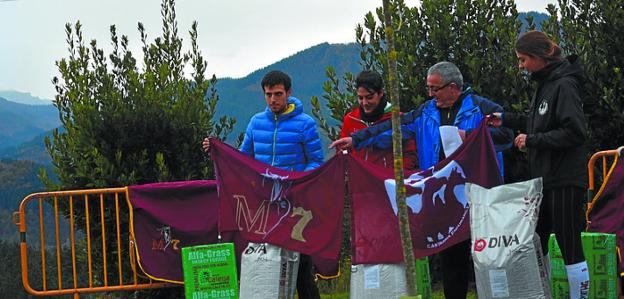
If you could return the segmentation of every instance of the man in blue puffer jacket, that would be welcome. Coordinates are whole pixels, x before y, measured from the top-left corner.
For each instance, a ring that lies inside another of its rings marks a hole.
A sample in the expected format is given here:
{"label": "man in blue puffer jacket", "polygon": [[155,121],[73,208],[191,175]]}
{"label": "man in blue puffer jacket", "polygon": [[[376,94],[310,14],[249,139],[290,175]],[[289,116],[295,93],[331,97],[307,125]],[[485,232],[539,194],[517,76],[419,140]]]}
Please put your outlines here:
{"label": "man in blue puffer jacket", "polygon": [[[462,73],[453,63],[444,61],[436,64],[429,68],[427,75],[427,90],[432,99],[427,101],[417,108],[401,116],[401,129],[404,139],[415,139],[418,153],[419,167],[424,170],[433,166],[446,157],[442,148],[439,127],[443,125],[457,126],[460,135],[463,140],[471,130],[478,128],[481,121],[486,115],[503,111],[501,106],[489,100],[475,94],[471,88],[464,86]],[[470,240],[466,240],[440,252],[445,299],[466,299],[470,269],[469,250]],[[357,150],[370,146],[385,148],[392,147],[391,122],[386,122],[355,132],[349,137],[342,138],[334,142],[329,146],[341,149],[353,146]],[[500,170],[502,175],[502,155],[500,151],[510,147],[513,140],[513,132],[509,129],[503,129],[490,127],[489,129],[497,151]]]}
{"label": "man in blue puffer jacket", "polygon": [[319,167],[323,162],[323,155],[321,143],[316,127],[316,123],[313,118],[303,112],[303,104],[296,98],[291,96],[291,84],[288,75],[279,71],[271,71],[263,78],[262,84],[267,104],[265,111],[257,114],[252,117],[249,123],[241,146],[240,151],[272,166],[292,171],[306,171]]}
{"label": "man in blue puffer jacket", "polygon": [[[258,113],[251,118],[246,130],[240,151],[247,155],[251,156],[255,159],[275,167],[291,171],[307,171],[319,167],[323,162],[323,153],[320,139],[316,127],[316,123],[313,118],[303,112],[303,106],[300,100],[291,96],[291,80],[288,75],[280,71],[271,71],[264,76],[261,83],[267,105],[265,111]],[[314,281],[312,269],[312,263],[309,256],[301,254],[297,280],[297,292],[300,299],[320,299],[319,291]],[[208,153],[210,144],[207,137],[203,142],[203,149]]]}

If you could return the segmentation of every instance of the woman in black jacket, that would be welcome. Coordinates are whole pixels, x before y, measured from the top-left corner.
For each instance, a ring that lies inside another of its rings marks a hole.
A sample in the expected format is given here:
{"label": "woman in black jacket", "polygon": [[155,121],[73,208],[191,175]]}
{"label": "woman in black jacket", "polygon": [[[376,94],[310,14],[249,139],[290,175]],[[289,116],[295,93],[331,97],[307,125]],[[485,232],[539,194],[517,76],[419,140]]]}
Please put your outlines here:
{"label": "woman in black jacket", "polygon": [[581,96],[584,79],[584,72],[576,56],[563,57],[561,48],[544,33],[537,31],[529,31],[519,37],[515,44],[515,49],[519,68],[529,72],[532,80],[537,81],[537,88],[530,104],[528,115],[505,112],[501,118],[504,125],[520,132],[515,139],[515,146],[528,154],[529,169],[531,178],[542,177],[544,191],[537,228],[544,254],[548,253],[548,238],[552,230],[555,234],[563,255],[570,286],[570,298],[587,298],[589,291],[589,276],[581,242],[581,233],[585,224],[583,209],[587,184],[587,150],[584,145],[587,137],[587,129],[582,106]]}

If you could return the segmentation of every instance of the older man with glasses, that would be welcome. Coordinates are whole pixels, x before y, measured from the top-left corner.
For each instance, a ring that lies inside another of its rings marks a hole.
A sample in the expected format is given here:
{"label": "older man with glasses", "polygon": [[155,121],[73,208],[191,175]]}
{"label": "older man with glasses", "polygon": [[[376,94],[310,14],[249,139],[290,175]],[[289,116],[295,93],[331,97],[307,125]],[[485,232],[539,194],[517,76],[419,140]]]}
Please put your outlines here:
{"label": "older man with glasses", "polygon": [[[464,86],[463,77],[459,69],[453,63],[444,61],[436,64],[429,68],[426,79],[428,93],[432,98],[413,110],[401,116],[403,139],[416,139],[418,158],[420,169],[426,169],[433,166],[438,162],[445,158],[440,135],[439,127],[446,125],[457,127],[462,141],[471,130],[478,127],[484,117],[495,112],[503,112],[503,107],[487,99],[477,95],[469,86]],[[466,240],[440,252],[441,267],[443,278],[444,292],[446,299],[466,298],[471,269],[469,255],[470,240]],[[392,146],[391,129],[391,122],[385,122],[378,125],[357,131],[350,136],[335,141],[329,146],[344,149],[353,147],[357,150],[367,147],[388,148]],[[495,128],[489,128],[497,150],[497,156],[502,177],[503,171],[501,150],[510,147],[513,140],[513,132],[509,129],[501,127]]]}

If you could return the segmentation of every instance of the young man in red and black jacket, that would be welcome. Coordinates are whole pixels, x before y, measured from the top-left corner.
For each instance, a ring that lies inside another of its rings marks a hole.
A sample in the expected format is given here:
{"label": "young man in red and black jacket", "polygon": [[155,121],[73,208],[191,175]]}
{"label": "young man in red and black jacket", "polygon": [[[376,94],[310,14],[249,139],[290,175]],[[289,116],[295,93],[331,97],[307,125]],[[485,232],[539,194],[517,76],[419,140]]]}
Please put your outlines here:
{"label": "young man in red and black jacket", "polygon": [[[340,134],[340,138],[351,136],[354,132],[391,119],[391,106],[386,97],[383,88],[383,80],[380,74],[375,71],[369,70],[364,70],[356,77],[356,91],[359,105],[344,117]],[[381,166],[389,168],[393,168],[393,155],[392,148],[385,149],[369,147],[358,150],[351,150],[351,155]],[[403,155],[404,169],[416,169],[418,165],[417,161],[416,146],[415,142],[412,138],[411,140],[404,140],[403,147]]]}

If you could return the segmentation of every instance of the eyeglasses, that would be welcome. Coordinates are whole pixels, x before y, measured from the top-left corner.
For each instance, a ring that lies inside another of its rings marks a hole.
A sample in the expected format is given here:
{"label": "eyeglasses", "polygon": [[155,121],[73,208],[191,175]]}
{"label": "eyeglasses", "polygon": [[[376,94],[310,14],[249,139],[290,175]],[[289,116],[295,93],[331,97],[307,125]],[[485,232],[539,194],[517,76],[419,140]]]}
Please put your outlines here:
{"label": "eyeglasses", "polygon": [[438,87],[439,86],[426,86],[427,91],[429,92],[436,93],[442,89],[443,89],[452,83],[454,82],[449,82],[443,85]]}

